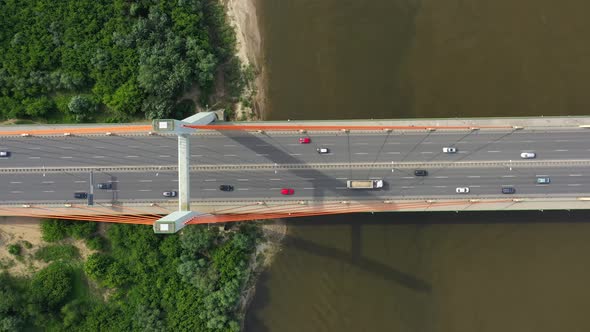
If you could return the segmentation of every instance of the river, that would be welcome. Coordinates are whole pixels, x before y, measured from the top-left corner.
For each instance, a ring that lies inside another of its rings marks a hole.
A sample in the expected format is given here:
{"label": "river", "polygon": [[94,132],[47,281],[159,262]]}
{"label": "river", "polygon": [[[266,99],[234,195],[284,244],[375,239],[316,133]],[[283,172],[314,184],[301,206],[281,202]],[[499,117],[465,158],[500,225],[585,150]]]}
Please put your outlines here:
{"label": "river", "polygon": [[[586,115],[590,107],[590,94],[586,91],[590,78],[590,44],[582,39],[590,34],[590,2],[578,0],[551,1],[371,0],[260,0],[261,23],[268,74],[268,120],[555,115]],[[289,233],[282,251],[257,285],[257,293],[246,317],[246,331],[442,331],[446,332],[501,331],[590,331],[590,317],[586,312],[590,291],[586,281],[590,279],[590,225],[587,212],[545,212],[443,213],[399,213],[313,217],[289,221]]]}

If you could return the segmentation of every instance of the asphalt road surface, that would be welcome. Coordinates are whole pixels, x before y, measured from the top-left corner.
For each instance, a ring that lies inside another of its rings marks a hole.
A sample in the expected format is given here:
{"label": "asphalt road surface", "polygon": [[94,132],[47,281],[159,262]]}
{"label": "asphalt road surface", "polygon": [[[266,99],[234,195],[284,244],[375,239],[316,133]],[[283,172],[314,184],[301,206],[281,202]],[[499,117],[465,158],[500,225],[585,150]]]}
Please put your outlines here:
{"label": "asphalt road surface", "polygon": [[[409,197],[501,196],[501,186],[514,186],[516,190],[514,197],[542,195],[579,195],[590,193],[590,169],[557,164],[553,167],[497,167],[435,169],[427,164],[442,161],[499,161],[520,160],[520,152],[535,152],[538,160],[590,160],[590,131],[579,129],[563,129],[552,131],[530,131],[526,130],[449,132],[445,131],[428,132],[318,133],[303,134],[213,133],[191,136],[191,165],[276,164],[406,162],[421,162],[430,174],[426,177],[415,177],[410,169],[397,169],[267,170],[262,171],[244,170],[195,172],[191,176],[191,198],[204,200],[301,199],[352,198],[363,199]],[[175,165],[177,161],[177,140],[175,136],[95,136],[48,137],[7,137],[0,139],[0,151],[9,151],[13,154],[8,158],[0,158],[0,168],[92,166]],[[0,200],[5,202],[46,200],[73,201],[73,193],[77,191],[89,192],[89,173],[4,174],[0,175]],[[95,185],[102,182],[113,182],[113,190],[94,190],[96,200],[171,199],[162,197],[162,191],[177,190],[177,174],[169,172],[153,173],[95,173]],[[346,179],[383,178],[387,184],[382,190],[352,190],[346,188]],[[549,185],[537,185],[535,179],[540,175],[552,178]],[[232,184],[236,189],[232,192],[219,191],[219,184]],[[453,146],[459,150],[455,155],[441,152],[444,146]],[[466,195],[455,194],[456,187],[470,187],[470,193]],[[294,196],[280,195],[280,188],[294,188]],[[299,144],[299,137],[311,137],[311,144]],[[318,154],[316,148],[329,148],[330,154]]]}

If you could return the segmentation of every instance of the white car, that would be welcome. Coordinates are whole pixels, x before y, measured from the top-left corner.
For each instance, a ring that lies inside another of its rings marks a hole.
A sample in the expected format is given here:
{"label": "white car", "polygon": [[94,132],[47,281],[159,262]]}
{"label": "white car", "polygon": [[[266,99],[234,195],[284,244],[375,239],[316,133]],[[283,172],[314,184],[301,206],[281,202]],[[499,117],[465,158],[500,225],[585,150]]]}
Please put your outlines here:
{"label": "white car", "polygon": [[456,153],[457,151],[458,150],[454,147],[443,147],[442,150],[444,153]]}
{"label": "white car", "polygon": [[470,190],[469,187],[457,187],[456,189],[456,193],[461,194],[465,194],[469,193]]}
{"label": "white car", "polygon": [[325,154],[329,153],[329,149],[327,148],[318,148],[316,149],[319,154]]}
{"label": "white car", "polygon": [[532,152],[522,152],[520,155],[521,158],[526,159],[532,159],[536,157],[536,153]]}
{"label": "white car", "polygon": [[10,157],[11,153],[10,151],[0,151],[0,157],[7,158],[5,157]]}

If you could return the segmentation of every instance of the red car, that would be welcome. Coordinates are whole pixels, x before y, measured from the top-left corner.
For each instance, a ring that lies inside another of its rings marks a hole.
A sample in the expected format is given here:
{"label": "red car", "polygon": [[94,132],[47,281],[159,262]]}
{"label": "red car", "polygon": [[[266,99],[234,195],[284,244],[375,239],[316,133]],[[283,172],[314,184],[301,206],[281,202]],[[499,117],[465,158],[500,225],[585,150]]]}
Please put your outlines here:
{"label": "red car", "polygon": [[311,139],[308,137],[303,137],[299,138],[299,143],[302,144],[307,144],[311,143]]}
{"label": "red car", "polygon": [[290,188],[285,188],[281,189],[281,194],[284,195],[293,195],[294,193],[294,189]]}

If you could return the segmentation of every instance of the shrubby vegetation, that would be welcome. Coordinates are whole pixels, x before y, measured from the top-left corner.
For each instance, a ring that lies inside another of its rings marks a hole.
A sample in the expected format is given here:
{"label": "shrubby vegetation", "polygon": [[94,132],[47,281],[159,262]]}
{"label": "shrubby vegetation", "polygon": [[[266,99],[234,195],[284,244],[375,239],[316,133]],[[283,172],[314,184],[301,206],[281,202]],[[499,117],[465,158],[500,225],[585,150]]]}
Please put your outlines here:
{"label": "shrubby vegetation", "polygon": [[[243,224],[221,233],[217,227],[197,226],[187,226],[180,235],[155,235],[149,226],[114,224],[107,228],[108,250],[94,253],[81,265],[78,260],[68,259],[61,254],[52,254],[52,263],[29,279],[14,279],[6,275],[0,275],[0,331],[34,330],[85,331],[239,331],[239,318],[236,313],[241,291],[250,276],[248,264],[253,255],[256,242],[261,236],[258,228],[251,224]],[[45,257],[48,252],[58,252],[71,251],[67,245],[51,245],[44,248],[46,254],[37,254]],[[76,233],[69,228],[76,228],[76,222],[66,222],[62,228],[67,237]],[[56,228],[53,220],[49,229],[53,232]]]}
{"label": "shrubby vegetation", "polygon": [[42,120],[49,119],[54,122],[123,121],[142,116],[148,118],[182,116],[194,111],[194,106],[178,99],[195,86],[200,90],[200,103],[207,104],[213,91],[216,74],[221,72],[231,101],[236,101],[245,86],[248,75],[244,75],[241,63],[235,56],[236,40],[233,29],[227,24],[224,9],[219,0],[181,0],[175,1],[153,0],[76,0],[54,1],[49,0],[27,1],[8,0],[0,2],[0,104],[0,119],[19,118]]}

